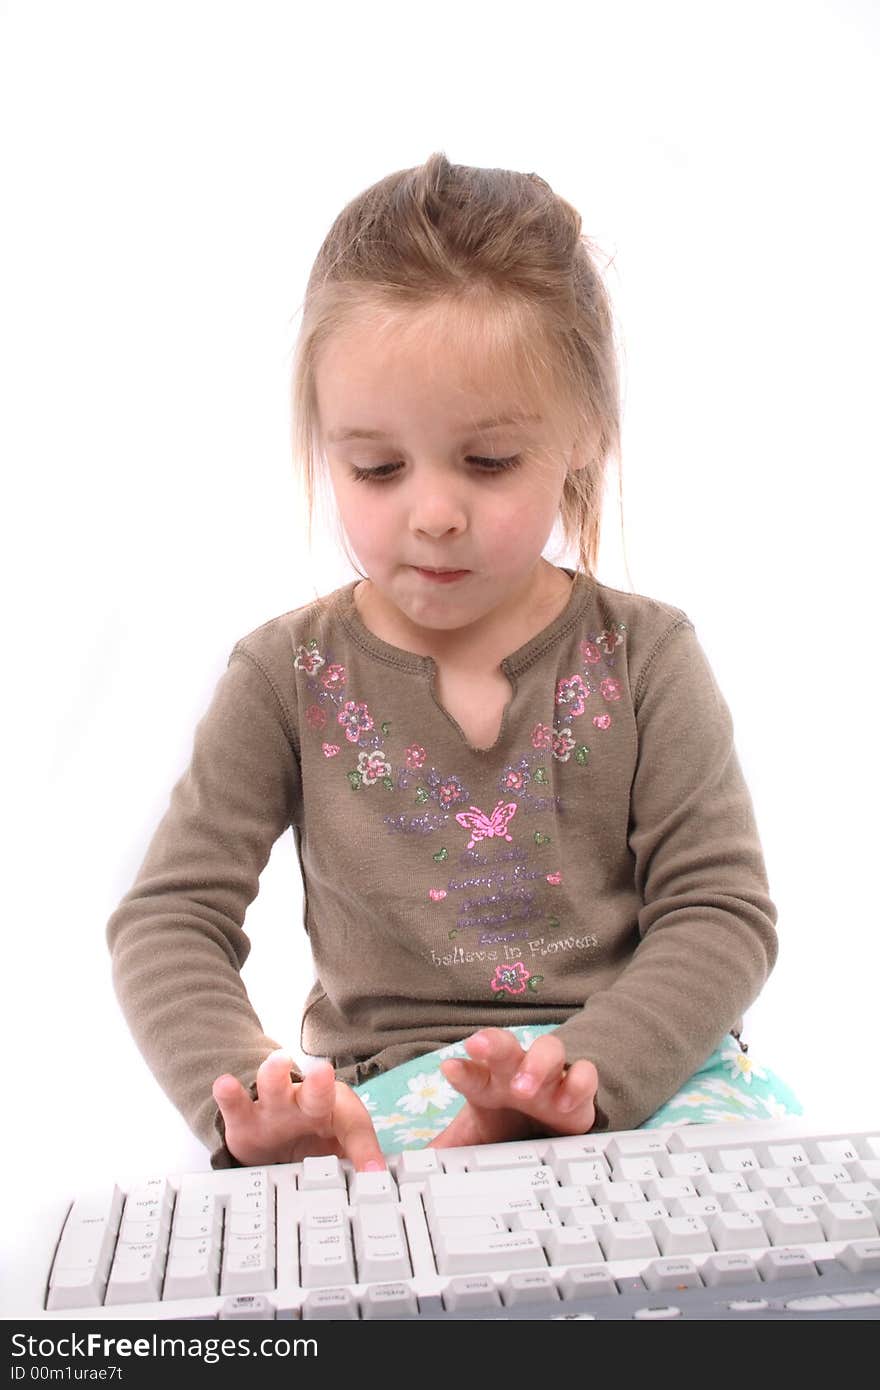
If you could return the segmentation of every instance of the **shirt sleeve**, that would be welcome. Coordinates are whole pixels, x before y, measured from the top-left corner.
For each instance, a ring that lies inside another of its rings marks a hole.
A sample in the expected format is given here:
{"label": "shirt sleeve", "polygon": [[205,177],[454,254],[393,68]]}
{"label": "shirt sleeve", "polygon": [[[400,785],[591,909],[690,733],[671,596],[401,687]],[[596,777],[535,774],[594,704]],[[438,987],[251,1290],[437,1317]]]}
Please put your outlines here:
{"label": "shirt sleeve", "polygon": [[156,1079],[199,1139],[212,1151],[212,1167],[232,1167],[236,1162],[225,1147],[222,1121],[210,1090],[217,1076],[230,1072],[251,1088],[260,1062],[279,1045],[265,1034],[239,975],[251,947],[242,925],[275,842],[296,817],[300,794],[299,767],[291,716],[262,662],[238,643],[216,687],[209,708],[196,727],[189,766],[172,790],[169,806],[155,832],[134,883],[112,915],[106,927],[115,990],[131,1032]]}
{"label": "shirt sleeve", "polygon": [[777,958],[776,909],[771,898],[751,800],[734,748],[732,718],[690,622],[685,617],[674,624],[655,647],[634,685],[633,696],[638,739],[637,763],[632,785],[628,839],[641,906],[638,915],[638,942],[632,959],[611,986],[589,997],[584,1008],[557,1029],[569,1063],[583,1056],[595,1063],[599,1079],[597,1128],[635,1129],[677,1091],[721,1043],[759,993]]}

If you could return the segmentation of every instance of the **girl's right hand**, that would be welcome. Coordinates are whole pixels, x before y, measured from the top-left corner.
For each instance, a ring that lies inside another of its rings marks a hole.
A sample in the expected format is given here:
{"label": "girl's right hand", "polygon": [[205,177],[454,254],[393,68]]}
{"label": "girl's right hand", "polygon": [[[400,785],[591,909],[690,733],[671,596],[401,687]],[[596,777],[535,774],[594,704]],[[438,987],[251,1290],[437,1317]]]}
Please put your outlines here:
{"label": "girl's right hand", "polygon": [[280,1050],[270,1054],[259,1067],[256,1077],[258,1099],[254,1101],[235,1076],[224,1074],[216,1079],[211,1091],[224,1119],[226,1147],[243,1166],[300,1161],[306,1156],[333,1155],[349,1159],[357,1171],[387,1167],[371,1118],[360,1098],[347,1084],[337,1081],[331,1063],[321,1063],[300,1082],[291,1080],[292,1058]]}

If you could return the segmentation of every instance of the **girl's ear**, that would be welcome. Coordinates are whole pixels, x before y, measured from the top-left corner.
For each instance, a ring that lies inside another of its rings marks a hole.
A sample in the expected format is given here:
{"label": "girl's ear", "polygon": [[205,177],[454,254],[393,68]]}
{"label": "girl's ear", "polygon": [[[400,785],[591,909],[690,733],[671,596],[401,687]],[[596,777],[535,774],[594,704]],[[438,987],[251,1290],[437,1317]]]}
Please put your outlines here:
{"label": "girl's ear", "polygon": [[577,471],[586,466],[590,459],[593,440],[586,436],[584,432],[580,432],[576,438],[570,452],[567,467],[569,472]]}

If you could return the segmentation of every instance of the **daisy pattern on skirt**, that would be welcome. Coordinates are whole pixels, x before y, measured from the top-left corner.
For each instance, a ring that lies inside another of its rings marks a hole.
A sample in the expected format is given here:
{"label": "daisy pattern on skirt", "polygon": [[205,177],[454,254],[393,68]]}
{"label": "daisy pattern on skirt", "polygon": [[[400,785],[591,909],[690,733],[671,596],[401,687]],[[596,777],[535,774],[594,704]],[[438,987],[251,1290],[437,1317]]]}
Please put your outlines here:
{"label": "daisy pattern on skirt", "polygon": [[766,1072],[743,1053],[738,1050],[727,1050],[722,1053],[722,1060],[729,1065],[731,1075],[751,1086],[753,1076],[762,1079],[766,1079]]}
{"label": "daisy pattern on skirt", "polygon": [[773,1096],[767,1096],[763,1098],[763,1104],[767,1111],[769,1118],[776,1120],[787,1117],[791,1113],[788,1108],[784,1103]]}
{"label": "daisy pattern on skirt", "polygon": [[390,1114],[382,1116],[376,1116],[373,1121],[374,1129],[378,1132],[390,1129],[405,1123],[408,1117],[404,1114],[399,1112],[395,1112]]}
{"label": "daisy pattern on skirt", "polygon": [[744,1116],[720,1108],[716,1109],[708,1108],[704,1111],[703,1122],[723,1122],[742,1123]]}
{"label": "daisy pattern on skirt", "polygon": [[753,1110],[760,1106],[760,1102],[756,1097],[750,1096],[729,1082],[715,1078],[708,1078],[702,1082],[703,1088],[714,1093],[716,1098],[721,1098],[743,1108]]}
{"label": "daisy pattern on skirt", "polygon": [[408,1093],[398,1098],[396,1104],[402,1110],[412,1115],[424,1115],[429,1107],[437,1109],[445,1109],[458,1098],[458,1094],[443,1076],[430,1073],[421,1073],[408,1080]]}
{"label": "daisy pattern on skirt", "polygon": [[425,1144],[442,1132],[444,1125],[412,1126],[408,1128],[398,1130],[395,1136],[395,1141],[407,1144]]}

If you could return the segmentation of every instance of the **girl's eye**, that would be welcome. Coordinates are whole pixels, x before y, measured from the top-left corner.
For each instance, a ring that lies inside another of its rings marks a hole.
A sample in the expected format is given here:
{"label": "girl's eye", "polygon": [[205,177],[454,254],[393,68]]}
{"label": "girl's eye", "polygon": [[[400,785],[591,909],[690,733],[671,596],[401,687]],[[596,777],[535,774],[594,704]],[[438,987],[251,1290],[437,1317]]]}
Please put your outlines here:
{"label": "girl's eye", "polygon": [[[478,471],[485,473],[500,473],[516,467],[520,461],[520,455],[504,458],[492,458],[476,456],[469,456],[467,461],[478,465]],[[380,481],[396,475],[400,467],[398,463],[387,463],[371,469],[364,469],[352,465],[352,474],[355,481]]]}

